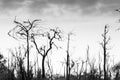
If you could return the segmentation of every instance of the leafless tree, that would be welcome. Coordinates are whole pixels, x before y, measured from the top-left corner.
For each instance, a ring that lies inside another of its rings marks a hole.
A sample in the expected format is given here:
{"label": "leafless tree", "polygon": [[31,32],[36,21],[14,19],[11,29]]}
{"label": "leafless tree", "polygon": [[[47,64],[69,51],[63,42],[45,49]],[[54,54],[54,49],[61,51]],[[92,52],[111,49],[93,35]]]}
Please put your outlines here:
{"label": "leafless tree", "polygon": [[109,50],[108,45],[110,40],[110,36],[108,36],[109,29],[107,25],[105,25],[104,32],[102,35],[103,39],[104,40],[100,43],[103,49],[104,57],[104,63],[103,67],[104,71],[104,80],[107,80],[107,74],[106,70],[107,66],[106,67],[107,60],[108,48]]}
{"label": "leafless tree", "polygon": [[54,40],[61,40],[61,36],[60,33],[61,35],[61,30],[60,30],[57,28],[53,29],[50,29],[50,31],[43,33],[43,35],[42,36],[47,38],[48,40],[48,46],[44,45],[39,48],[35,38],[35,36],[33,33],[32,38],[33,40],[32,41],[34,44],[37,51],[42,57],[42,77],[44,80],[45,76],[45,59],[49,52],[52,50],[52,49],[54,45],[57,49],[58,47],[56,45]]}
{"label": "leafless tree", "polygon": [[101,80],[102,73],[101,64],[101,57],[99,52],[99,68],[98,66],[99,72],[99,80]]}
{"label": "leafless tree", "polygon": [[85,80],[87,79],[87,75],[88,69],[87,71],[88,65],[89,63],[90,65],[89,56],[89,45],[87,48],[87,53],[86,62],[85,75]]}
{"label": "leafless tree", "polygon": [[67,56],[66,69],[66,80],[69,80],[70,76],[70,57],[69,53],[70,41],[70,37],[72,34],[73,33],[68,33],[68,37],[67,48]]}
{"label": "leafless tree", "polygon": [[17,21],[16,20],[15,18],[14,22],[16,25],[16,27],[15,27],[11,30],[8,32],[8,35],[14,38],[15,39],[19,39],[17,38],[24,39],[25,39],[27,44],[26,48],[27,46],[27,76],[28,76],[27,80],[29,80],[29,50],[30,52],[29,47],[29,41],[31,38],[31,33],[34,33],[34,30],[32,30],[36,28],[36,24],[35,23],[41,20],[35,19],[37,20],[29,21],[31,20],[21,22]]}

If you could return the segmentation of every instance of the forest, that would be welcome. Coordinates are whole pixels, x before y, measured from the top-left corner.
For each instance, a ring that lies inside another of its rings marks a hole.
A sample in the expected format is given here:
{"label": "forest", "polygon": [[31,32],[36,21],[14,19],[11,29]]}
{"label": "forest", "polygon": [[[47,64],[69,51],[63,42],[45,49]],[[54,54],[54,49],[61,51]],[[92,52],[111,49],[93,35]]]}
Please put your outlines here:
{"label": "forest", "polygon": [[[74,61],[76,60],[71,59],[70,50],[70,45],[71,37],[73,34],[72,32],[68,33],[66,37],[67,37],[66,41],[67,39],[66,46],[67,44],[66,50],[66,54],[65,59],[63,63],[60,63],[65,65],[63,74],[57,73],[58,74],[54,74],[53,64],[51,64],[51,59],[47,56],[51,54],[51,50],[53,50],[53,48],[59,51],[59,48],[61,48],[57,45],[58,43],[63,41],[63,36],[62,32],[64,32],[58,27],[45,29],[42,27],[41,27],[39,23],[41,23],[41,19],[36,19],[32,21],[28,19],[29,20],[23,21],[21,22],[16,19],[14,21],[15,27],[9,31],[8,32],[9,37],[10,37],[18,41],[24,40],[25,44],[15,48],[16,49],[9,49],[9,52],[12,57],[9,57],[5,58],[2,54],[4,53],[0,53],[0,80],[120,80],[120,63],[112,64],[112,66],[111,67],[109,61],[108,63],[109,57],[109,52],[110,48],[109,44],[111,40],[110,34],[109,33],[110,29],[108,25],[105,25],[104,28],[103,32],[101,32],[101,36],[102,40],[99,44],[101,46],[102,50],[102,58],[99,53],[99,56],[97,64],[95,61],[96,60],[90,60],[89,55],[90,55],[89,52],[90,47],[88,46],[86,50],[86,55],[87,53],[86,60],[80,60]],[[42,57],[40,62],[36,57],[36,61],[33,61],[34,64],[31,64],[30,59],[31,61],[30,54],[33,53],[31,50],[31,49],[37,52],[33,54],[37,54]],[[41,67],[38,66],[38,64],[41,64]],[[96,64],[98,65],[96,67],[95,63]]]}

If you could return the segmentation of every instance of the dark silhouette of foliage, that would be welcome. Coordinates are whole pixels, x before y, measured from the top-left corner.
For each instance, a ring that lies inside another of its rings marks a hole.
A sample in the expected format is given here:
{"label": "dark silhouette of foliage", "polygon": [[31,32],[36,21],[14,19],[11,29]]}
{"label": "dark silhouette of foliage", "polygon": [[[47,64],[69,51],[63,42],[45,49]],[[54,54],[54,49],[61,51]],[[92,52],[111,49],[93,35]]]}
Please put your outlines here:
{"label": "dark silhouette of foliage", "polygon": [[119,80],[120,78],[120,63],[115,64],[112,68],[113,73],[114,71],[115,76],[115,80]]}
{"label": "dark silhouette of foliage", "polygon": [[[15,48],[15,52],[11,50],[12,57],[15,59],[15,67],[13,68],[16,68],[17,72],[17,78],[20,80],[26,80],[27,78],[27,74],[25,70],[24,63],[25,56],[27,52],[25,48],[23,47],[25,46],[20,47],[22,46],[18,47],[18,48],[19,49]],[[23,51],[22,52],[22,50],[23,50]]]}

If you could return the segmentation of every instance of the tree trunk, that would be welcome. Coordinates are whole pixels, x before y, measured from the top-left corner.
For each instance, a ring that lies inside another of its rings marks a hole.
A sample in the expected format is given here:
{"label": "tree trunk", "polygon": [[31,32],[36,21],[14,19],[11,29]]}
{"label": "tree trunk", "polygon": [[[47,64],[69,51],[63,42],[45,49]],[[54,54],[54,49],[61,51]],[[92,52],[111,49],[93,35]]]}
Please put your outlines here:
{"label": "tree trunk", "polygon": [[27,80],[29,80],[29,33],[27,31]]}
{"label": "tree trunk", "polygon": [[104,80],[108,80],[105,78],[107,77],[106,72],[106,49],[104,47]]}
{"label": "tree trunk", "polygon": [[[104,70],[104,80],[107,80],[107,76],[106,69],[106,48],[107,50],[106,45],[106,34],[105,35],[104,40],[104,44],[103,48],[104,52],[104,66],[103,64]],[[105,29],[105,34],[106,32],[106,31]]]}
{"label": "tree trunk", "polygon": [[69,80],[69,54],[67,52],[67,57],[66,70],[66,80]]}
{"label": "tree trunk", "polygon": [[45,61],[45,57],[47,56],[43,56],[42,61],[42,77],[44,80],[45,76],[45,67],[44,65]]}

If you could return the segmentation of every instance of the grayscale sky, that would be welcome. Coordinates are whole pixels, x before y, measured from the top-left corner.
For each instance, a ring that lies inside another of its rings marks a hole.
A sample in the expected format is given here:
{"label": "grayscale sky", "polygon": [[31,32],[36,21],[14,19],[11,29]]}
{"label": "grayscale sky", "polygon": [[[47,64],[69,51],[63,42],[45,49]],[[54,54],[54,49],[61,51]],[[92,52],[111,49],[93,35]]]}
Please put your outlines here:
{"label": "grayscale sky", "polygon": [[[48,27],[55,27],[55,26],[59,27],[64,31],[64,35],[67,36],[67,33],[71,31],[75,34],[71,36],[71,56],[73,59],[77,59],[80,57],[85,60],[87,44],[88,45],[90,46],[90,55],[91,59],[93,58],[98,59],[98,55],[100,51],[101,55],[102,56],[103,56],[101,47],[99,44],[102,40],[101,34],[103,33],[103,29],[106,24],[110,26],[110,33],[111,39],[110,44],[111,50],[109,50],[110,54],[110,58],[112,62],[113,56],[115,57],[115,62],[116,62],[120,61],[120,31],[116,31],[117,27],[118,29],[120,25],[120,23],[118,23],[118,19],[120,18],[120,13],[115,11],[115,10],[120,8],[120,0],[0,0],[0,48],[2,52],[6,55],[5,51],[9,48],[14,48],[17,42],[17,44],[21,44],[22,42],[20,43],[7,35],[8,31],[15,27],[15,25],[13,22],[15,18],[16,17],[18,21],[20,21],[30,19],[30,20],[37,19],[42,19],[41,24],[41,26]],[[56,53],[51,55],[51,56],[53,60],[54,58],[53,63],[57,63],[54,65],[58,66],[59,62],[63,60],[65,56],[66,45],[63,41],[64,45],[63,50],[57,50],[59,51],[54,50],[59,53]],[[63,54],[65,55],[60,55]],[[59,55],[59,60],[58,58]]]}

